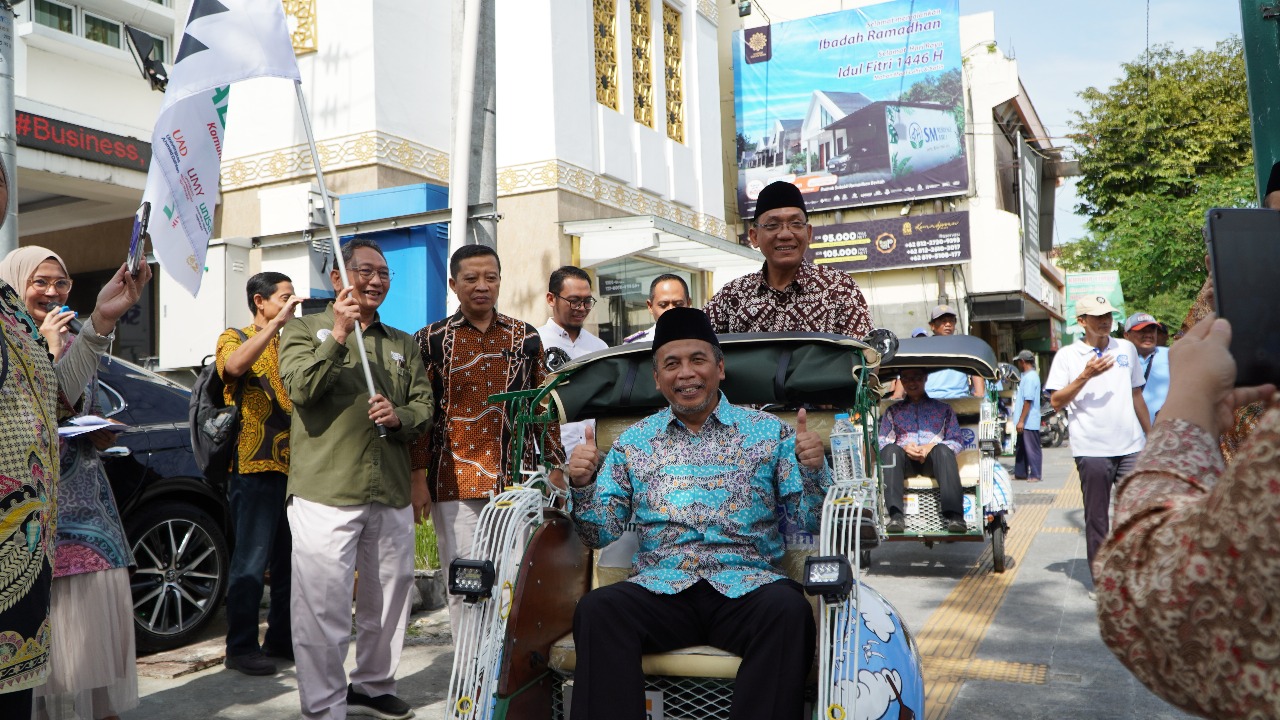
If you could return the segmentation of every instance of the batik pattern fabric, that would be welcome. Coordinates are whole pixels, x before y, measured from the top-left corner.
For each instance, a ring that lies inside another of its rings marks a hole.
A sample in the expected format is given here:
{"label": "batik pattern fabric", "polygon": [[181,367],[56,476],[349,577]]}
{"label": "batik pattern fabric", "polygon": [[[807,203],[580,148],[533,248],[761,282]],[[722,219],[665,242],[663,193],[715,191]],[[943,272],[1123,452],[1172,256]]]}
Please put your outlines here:
{"label": "batik pattern fabric", "polygon": [[667,408],[626,429],[609,451],[593,485],[571,489],[572,515],[581,538],[590,547],[603,547],[616,540],[633,521],[641,540],[631,581],[659,594],[676,594],[704,578],[722,594],[735,598],[785,577],[779,566],[785,550],[779,522],[816,534],[819,530],[821,507],[831,481],[829,468],[807,469],[795,457],[795,430],[771,414],[730,405],[724,394],[697,434],[691,431]]}
{"label": "batik pattern fabric", "polygon": [[[104,465],[93,442],[85,435],[61,439],[60,458],[60,477],[57,491],[58,505],[54,577],[60,577],[126,567],[135,563]],[[96,371],[87,383],[81,415],[100,415],[102,410],[98,407],[97,378]]]}
{"label": "batik pattern fabric", "polygon": [[[1250,434],[1265,410],[1264,403],[1256,402],[1237,409],[1234,414],[1234,421],[1231,427],[1224,430],[1219,439],[1220,449],[1227,464],[1232,462],[1240,446]],[[1215,302],[1212,278],[1208,278],[1205,282],[1189,310],[1178,334],[1178,338],[1197,324],[1209,313],[1215,310]]]}
{"label": "batik pattern fabric", "polygon": [[[433,501],[483,499],[511,482],[513,413],[502,405],[488,402],[490,395],[535,388],[542,384],[546,374],[542,342],[534,326],[499,313],[483,333],[458,313],[419,330],[415,335],[436,401],[435,422],[430,432],[414,443],[411,460],[413,469],[427,468],[428,484]],[[565,462],[558,424],[529,427],[520,454],[522,468],[540,467],[544,461],[556,466]]]}
{"label": "batik pattern fabric", "polygon": [[964,450],[965,442],[955,412],[948,404],[925,396],[919,403],[904,399],[892,405],[884,412],[879,425],[879,447],[883,448],[891,442],[905,448],[906,444],[926,445],[936,443],[944,444],[958,455]]}
{"label": "batik pattern fabric", "polygon": [[58,468],[57,447],[58,397],[56,378],[46,344],[38,333],[36,324],[26,312],[15,290],[0,282],[0,413],[0,693],[27,689],[42,684],[49,673],[51,635],[49,617],[52,578]]}
{"label": "batik pattern fabric", "polygon": [[1120,659],[1145,684],[1171,703],[1206,718],[1280,718],[1280,667],[1275,660],[1280,643],[1280,624],[1276,620],[1276,587],[1280,580],[1280,462],[1280,407],[1267,410],[1231,465],[1225,466],[1216,439],[1197,426],[1182,420],[1158,420],[1133,473],[1123,480],[1117,494],[1114,532],[1099,552],[1093,569],[1098,591],[1098,615],[1103,638]]}
{"label": "batik pattern fabric", "polygon": [[[241,346],[242,340],[234,330],[228,329],[219,337],[216,352],[217,371],[224,380],[224,403],[235,404],[239,393],[240,429],[237,450],[238,472],[242,474],[266,472],[289,473],[289,438],[293,406],[280,375],[279,354],[280,339],[278,334],[272,337],[263,351],[244,375],[226,382],[225,365],[231,354]],[[260,332],[253,324],[240,329],[248,339]]]}
{"label": "batik pattern fabric", "polygon": [[837,334],[862,339],[874,329],[867,303],[858,285],[848,273],[824,268],[805,262],[800,265],[792,282],[782,290],[773,289],[767,282],[767,267],[731,281],[713,296],[704,309],[716,333],[779,332],[816,332]]}

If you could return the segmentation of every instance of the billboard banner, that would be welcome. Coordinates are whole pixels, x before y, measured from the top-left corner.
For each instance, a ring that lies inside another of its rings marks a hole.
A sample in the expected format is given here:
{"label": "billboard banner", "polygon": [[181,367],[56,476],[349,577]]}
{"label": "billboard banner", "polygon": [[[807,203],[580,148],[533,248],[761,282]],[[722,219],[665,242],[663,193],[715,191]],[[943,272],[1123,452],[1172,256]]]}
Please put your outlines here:
{"label": "billboard banner", "polygon": [[868,221],[815,227],[807,256],[815,264],[849,272],[859,272],[897,268],[956,264],[971,259],[968,212],[955,212],[884,220]]}
{"label": "billboard banner", "polygon": [[1076,320],[1076,301],[1082,296],[1100,296],[1106,298],[1119,312],[1119,317],[1114,318],[1113,329],[1126,318],[1124,300],[1120,277],[1118,271],[1096,271],[1079,273],[1066,273],[1065,279],[1064,314],[1066,321],[1062,341],[1063,345],[1073,343],[1077,337],[1084,335]]}
{"label": "billboard banner", "polygon": [[969,187],[959,29],[959,0],[891,0],[854,9],[738,31],[733,44],[737,133],[738,199],[741,216],[752,218],[759,190],[776,179],[794,182],[805,194],[810,212],[966,193]]}

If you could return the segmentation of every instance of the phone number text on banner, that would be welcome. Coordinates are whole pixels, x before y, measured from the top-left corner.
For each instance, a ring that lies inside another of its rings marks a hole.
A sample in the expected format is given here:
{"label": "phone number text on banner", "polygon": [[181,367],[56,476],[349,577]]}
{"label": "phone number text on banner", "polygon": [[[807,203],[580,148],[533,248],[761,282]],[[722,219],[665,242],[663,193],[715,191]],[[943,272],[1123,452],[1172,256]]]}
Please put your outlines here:
{"label": "phone number text on banner", "polygon": [[869,221],[814,227],[812,241],[806,257],[816,264],[850,272],[858,272],[907,267],[954,264],[971,260],[968,212],[957,212],[918,216],[889,220]]}

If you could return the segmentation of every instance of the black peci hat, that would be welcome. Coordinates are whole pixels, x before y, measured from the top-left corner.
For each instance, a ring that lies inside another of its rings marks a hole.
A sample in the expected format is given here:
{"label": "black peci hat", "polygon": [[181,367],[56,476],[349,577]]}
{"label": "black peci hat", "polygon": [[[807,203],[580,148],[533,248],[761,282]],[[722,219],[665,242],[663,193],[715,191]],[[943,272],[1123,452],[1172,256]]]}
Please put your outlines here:
{"label": "black peci hat", "polygon": [[668,310],[661,315],[656,323],[652,345],[652,351],[656,354],[660,347],[668,342],[687,339],[703,340],[714,346],[719,346],[718,339],[705,312],[700,309],[684,307],[676,307]]}
{"label": "black peci hat", "polygon": [[758,195],[755,211],[755,217],[757,221],[764,214],[769,211],[780,208],[796,207],[801,209],[807,217],[807,209],[801,191],[794,184],[784,181],[775,181],[764,188]]}

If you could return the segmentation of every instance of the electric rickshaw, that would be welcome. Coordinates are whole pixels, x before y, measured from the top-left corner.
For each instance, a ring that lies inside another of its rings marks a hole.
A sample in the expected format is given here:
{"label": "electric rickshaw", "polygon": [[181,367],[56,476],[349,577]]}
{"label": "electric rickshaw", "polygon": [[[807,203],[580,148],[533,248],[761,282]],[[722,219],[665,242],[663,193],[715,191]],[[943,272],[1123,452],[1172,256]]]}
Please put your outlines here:
{"label": "electric rickshaw", "polygon": [[[767,407],[792,424],[799,406],[848,409],[857,422],[836,433],[832,462],[834,483],[825,497],[818,536],[805,533],[781,516],[778,524],[788,546],[781,570],[806,587],[818,621],[818,653],[810,675],[808,715],[816,720],[925,717],[921,660],[911,633],[894,607],[860,579],[857,559],[864,547],[881,539],[864,538],[863,512],[879,507],[879,472],[875,457],[878,390],[877,368],[898,340],[880,331],[869,339],[884,351],[843,336],[808,333],[720,335],[726,377],[720,387],[730,402]],[[524,479],[494,497],[480,513],[472,556],[456,560],[448,570],[449,591],[465,598],[444,717],[453,720],[500,718],[568,718],[576,660],[571,633],[575,602],[592,587],[619,579],[594,566],[594,554],[580,542],[567,512],[565,493],[550,483],[551,462],[544,456],[537,467],[513,467],[513,476]],[[635,343],[587,355],[552,371],[541,389],[492,396],[491,402],[504,402],[515,421],[514,443],[520,448],[529,433],[541,442],[552,423],[596,419],[598,446],[605,451],[626,427],[668,404],[654,383],[650,343]],[[642,658],[650,717],[677,720],[728,718],[739,658],[713,647],[698,646]],[[836,420],[836,411],[810,409],[807,426],[827,438]]]}
{"label": "electric rickshaw", "polygon": [[[957,455],[964,502],[964,518],[969,530],[965,533],[949,533],[939,516],[940,494],[937,481],[927,476],[907,477],[904,482],[906,532],[883,535],[887,541],[922,541],[931,547],[935,542],[982,541],[989,535],[992,545],[993,571],[1005,571],[1004,537],[1008,529],[1007,516],[1013,509],[1012,487],[1007,473],[997,460],[1002,455],[1005,419],[1000,416],[995,382],[1000,375],[994,351],[984,340],[970,335],[953,335],[902,339],[894,356],[879,366],[878,375],[886,384],[904,369],[957,370],[986,380],[986,396],[944,399],[958,415],[964,449]],[[878,409],[881,413],[896,401],[885,399],[880,402]],[[879,515],[882,525],[888,521],[887,509],[882,507]]]}

